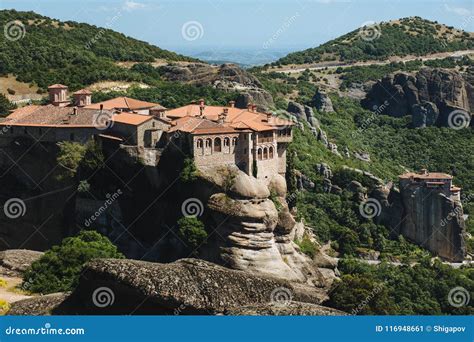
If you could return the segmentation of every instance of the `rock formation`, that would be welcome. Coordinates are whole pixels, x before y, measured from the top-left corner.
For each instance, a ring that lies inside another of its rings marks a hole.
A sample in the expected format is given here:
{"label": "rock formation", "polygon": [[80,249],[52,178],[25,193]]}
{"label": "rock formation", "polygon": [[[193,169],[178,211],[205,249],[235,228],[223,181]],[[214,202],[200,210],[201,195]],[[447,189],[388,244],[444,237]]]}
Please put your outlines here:
{"label": "rock formation", "polygon": [[249,103],[256,104],[259,110],[267,110],[274,107],[273,99],[270,93],[263,89],[262,85],[256,77],[234,64],[225,64],[218,66],[202,63],[191,63],[184,65],[170,64],[159,68],[161,73],[165,79],[172,81],[186,82],[191,84],[208,85],[227,91],[236,91],[240,94],[236,100],[236,106],[240,108],[246,108]]}
{"label": "rock formation", "polygon": [[318,90],[313,97],[312,102],[317,109],[322,112],[331,113],[335,112],[333,106],[332,102],[329,96],[324,92],[320,90]]}
{"label": "rock formation", "polygon": [[[184,259],[168,264],[153,263],[133,260],[99,259],[90,262],[85,266],[77,287],[70,296],[65,299],[59,295],[53,295],[30,299],[13,304],[10,314],[33,314],[44,313],[46,304],[51,306],[47,309],[53,314],[195,314],[211,315],[227,313],[232,314],[241,314],[238,310],[252,310],[258,313],[261,310],[275,310],[275,312],[298,312],[306,314],[343,314],[342,312],[317,305],[327,298],[326,294],[320,289],[307,285],[230,269],[197,259]],[[274,305],[283,306],[289,305],[287,309],[277,309]]]}
{"label": "rock formation", "polygon": [[449,114],[457,109],[472,115],[474,111],[474,87],[472,73],[474,73],[474,68],[470,68],[468,73],[463,75],[456,71],[440,69],[423,68],[415,74],[401,73],[387,76],[375,83],[361,103],[364,108],[395,117],[413,115],[413,126],[422,127],[435,125],[442,126],[447,126]]}
{"label": "rock formation", "polygon": [[15,250],[6,250],[0,252],[0,274],[5,276],[20,276],[32,263],[40,258],[44,253],[36,251],[28,250],[22,250],[19,249]]}

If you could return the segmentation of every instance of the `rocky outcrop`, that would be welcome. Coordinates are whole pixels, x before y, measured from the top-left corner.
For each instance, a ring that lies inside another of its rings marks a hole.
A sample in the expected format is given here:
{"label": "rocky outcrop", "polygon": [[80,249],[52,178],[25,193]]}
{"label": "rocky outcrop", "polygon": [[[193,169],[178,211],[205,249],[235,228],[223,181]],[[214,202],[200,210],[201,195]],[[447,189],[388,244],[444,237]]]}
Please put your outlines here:
{"label": "rocky outcrop", "polygon": [[[214,258],[209,255],[208,259],[234,269],[247,271],[256,274],[262,274],[293,281],[312,284],[322,287],[326,286],[323,278],[309,258],[298,250],[291,237],[296,224],[295,220],[290,213],[284,197],[286,193],[286,181],[282,176],[276,175],[269,182],[268,186],[261,181],[247,175],[235,168],[207,170],[205,176],[207,181],[220,190],[210,196],[206,205],[210,209],[209,226],[215,227],[215,234],[220,238],[209,241],[204,254],[214,252]],[[229,192],[222,188],[222,176],[229,172],[234,174],[234,182]],[[251,188],[266,189],[266,191],[254,192],[252,197],[248,195]],[[276,197],[270,198],[269,186]]]}
{"label": "rocky outcrop", "polygon": [[335,112],[333,106],[332,102],[330,98],[327,93],[323,92],[325,91],[318,90],[313,97],[312,102],[317,109],[321,112],[331,113]]}
{"label": "rocky outcrop", "polygon": [[48,295],[32,297],[32,298],[25,299],[12,303],[7,315],[22,316],[42,316],[51,315],[54,309],[55,309],[68,298],[68,293],[54,293]]}
{"label": "rocky outcrop", "polygon": [[326,307],[319,305],[307,303],[295,302],[290,301],[284,305],[277,303],[270,303],[262,305],[257,305],[247,306],[230,309],[225,312],[226,315],[265,316],[335,316],[346,315],[348,314],[339,310]]}
{"label": "rocky outcrop", "polygon": [[30,250],[15,249],[13,250],[6,250],[0,252],[0,274],[4,275],[13,276],[18,276],[25,272],[30,265],[35,261],[39,259],[44,253]]}
{"label": "rocky outcrop", "polygon": [[267,110],[274,107],[273,99],[270,93],[265,90],[259,80],[254,76],[238,66],[234,64],[225,64],[218,66],[202,63],[190,63],[188,64],[170,64],[159,68],[161,73],[165,79],[172,81],[176,81],[200,85],[208,85],[227,91],[235,91],[240,94],[236,100],[236,106],[240,108],[247,108],[248,103],[256,104],[260,110]]}
{"label": "rocky outcrop", "polygon": [[297,102],[291,101],[289,101],[287,109],[288,112],[294,116],[299,120],[307,121],[307,118],[305,110],[305,106]]}
{"label": "rocky outcrop", "polygon": [[375,108],[376,112],[396,117],[407,115],[413,115],[413,123],[415,127],[422,127],[435,125],[442,126],[447,126],[449,114],[456,110],[460,110],[471,115],[474,111],[474,87],[472,73],[474,73],[474,68],[470,68],[467,74],[463,75],[456,71],[440,69],[423,68],[415,74],[401,73],[387,76],[375,83],[361,103],[364,108],[371,110]]}
{"label": "rocky outcrop", "polygon": [[[266,305],[273,302],[281,303],[282,298],[287,302],[291,301],[314,304],[319,304],[327,298],[326,294],[320,289],[314,287],[241,271],[233,270],[198,259],[184,259],[168,264],[164,264],[122,259],[99,259],[90,262],[85,266],[77,287],[71,295],[52,310],[53,314],[195,314],[211,315],[221,314],[240,307]],[[23,307],[28,307],[23,302]]]}

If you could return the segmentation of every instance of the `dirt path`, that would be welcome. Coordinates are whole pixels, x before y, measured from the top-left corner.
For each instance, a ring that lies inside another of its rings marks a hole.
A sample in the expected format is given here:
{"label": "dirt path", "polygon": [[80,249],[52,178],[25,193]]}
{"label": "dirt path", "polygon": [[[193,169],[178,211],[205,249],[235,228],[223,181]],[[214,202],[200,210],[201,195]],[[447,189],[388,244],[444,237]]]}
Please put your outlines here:
{"label": "dirt path", "polygon": [[461,51],[449,52],[437,53],[424,56],[415,56],[395,57],[382,61],[373,61],[350,63],[333,62],[319,63],[318,64],[296,65],[286,67],[278,68],[272,69],[274,68],[267,69],[266,72],[274,72],[297,73],[303,72],[307,69],[312,70],[335,69],[340,67],[345,68],[355,66],[382,65],[388,64],[392,62],[406,62],[413,61],[419,59],[426,61],[430,60],[443,59],[452,56],[459,57],[474,54],[474,50],[459,50]]}

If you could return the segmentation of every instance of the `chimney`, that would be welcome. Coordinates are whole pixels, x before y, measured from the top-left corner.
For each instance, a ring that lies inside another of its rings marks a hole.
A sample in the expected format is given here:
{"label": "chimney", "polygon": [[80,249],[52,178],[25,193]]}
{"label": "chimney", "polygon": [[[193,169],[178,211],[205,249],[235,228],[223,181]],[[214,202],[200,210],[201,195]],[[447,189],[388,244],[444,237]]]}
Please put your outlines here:
{"label": "chimney", "polygon": [[253,104],[251,103],[250,102],[247,106],[248,111],[253,111]]}
{"label": "chimney", "polygon": [[252,111],[255,112],[257,111],[257,105],[253,104],[252,107]]}
{"label": "chimney", "polygon": [[220,123],[224,123],[226,120],[228,113],[228,108],[225,108],[224,106],[223,111],[219,116],[218,121]]}
{"label": "chimney", "polygon": [[74,105],[80,107],[82,107],[90,105],[92,102],[91,100],[92,94],[91,92],[85,89],[81,89],[73,94],[74,100]]}
{"label": "chimney", "polygon": [[428,175],[428,170],[424,168],[422,169],[421,170],[421,174],[426,175]]}
{"label": "chimney", "polygon": [[235,101],[229,101],[228,105],[230,108],[234,108],[235,106]]}
{"label": "chimney", "polygon": [[78,108],[76,106],[74,107],[73,108],[73,115],[77,115]]}
{"label": "chimney", "polygon": [[268,122],[270,122],[273,115],[272,113],[266,113],[267,121]]}
{"label": "chimney", "polygon": [[103,104],[100,104],[100,110],[102,113],[103,109]]}
{"label": "chimney", "polygon": [[200,99],[199,102],[200,107],[204,107],[205,105],[205,100],[204,99]]}

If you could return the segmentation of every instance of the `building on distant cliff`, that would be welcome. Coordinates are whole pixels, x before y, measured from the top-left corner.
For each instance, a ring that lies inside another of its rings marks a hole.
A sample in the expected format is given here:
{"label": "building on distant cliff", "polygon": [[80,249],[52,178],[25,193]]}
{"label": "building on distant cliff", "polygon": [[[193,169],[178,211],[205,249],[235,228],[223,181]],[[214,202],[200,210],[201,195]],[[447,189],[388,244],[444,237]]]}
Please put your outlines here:
{"label": "building on distant cliff", "polygon": [[460,188],[452,185],[453,177],[449,174],[433,172],[433,173],[424,170],[420,173],[406,173],[400,176],[400,197],[402,209],[400,220],[394,230],[437,255],[451,261],[462,261],[466,257],[465,236],[465,226],[462,203],[460,199]]}
{"label": "building on distant cliff", "polygon": [[197,167],[203,168],[224,165],[235,165],[248,174],[261,179],[270,179],[273,174],[285,174],[286,168],[286,150],[288,143],[292,141],[292,130],[293,122],[276,117],[269,113],[258,113],[255,105],[249,105],[247,109],[235,108],[233,101],[227,107],[219,106],[206,106],[204,100],[200,100],[198,104],[193,104],[166,111],[166,117],[172,120],[172,126],[169,133],[177,132],[174,139],[185,139],[189,146]]}

